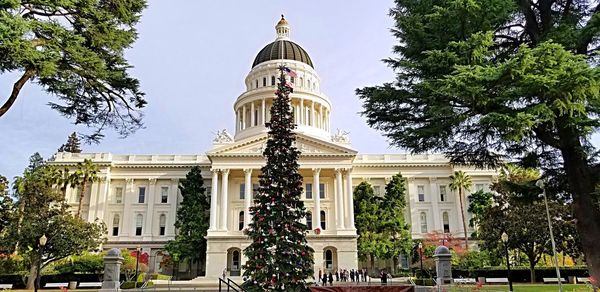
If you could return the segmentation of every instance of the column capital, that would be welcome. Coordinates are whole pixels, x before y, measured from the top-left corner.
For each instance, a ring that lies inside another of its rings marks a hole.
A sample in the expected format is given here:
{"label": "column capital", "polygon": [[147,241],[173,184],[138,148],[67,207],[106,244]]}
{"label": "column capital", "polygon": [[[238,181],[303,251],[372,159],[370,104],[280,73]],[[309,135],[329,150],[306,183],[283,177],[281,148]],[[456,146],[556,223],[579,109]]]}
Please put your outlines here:
{"label": "column capital", "polygon": [[149,178],[148,181],[150,185],[155,185],[157,180],[156,178]]}
{"label": "column capital", "polygon": [[101,176],[103,177],[99,177],[98,180],[103,183],[107,181],[107,177],[105,176]]}
{"label": "column capital", "polygon": [[436,183],[437,181],[437,177],[429,177],[429,182],[432,183]]}
{"label": "column capital", "polygon": [[222,174],[223,175],[228,175],[230,171],[230,169],[222,169],[220,170]]}
{"label": "column capital", "polygon": [[171,178],[171,182],[174,183],[178,183],[179,181],[179,179],[177,178]]}
{"label": "column capital", "polygon": [[218,173],[222,170],[221,169],[215,168],[211,168],[210,171],[214,173]]}
{"label": "column capital", "polygon": [[313,174],[313,175],[317,175],[320,174],[321,168],[312,168]]}
{"label": "column capital", "polygon": [[126,183],[133,183],[134,179],[132,178],[126,178],[125,181],[126,179]]}
{"label": "column capital", "polygon": [[244,170],[243,168],[244,173],[247,174],[251,174],[253,169],[249,168],[245,168]]}
{"label": "column capital", "polygon": [[342,168],[335,168],[334,170],[336,174],[340,173],[340,174],[346,169]]}
{"label": "column capital", "polygon": [[384,180],[387,185],[392,179],[392,177],[391,177],[387,176],[389,177],[384,177]]}
{"label": "column capital", "polygon": [[345,171],[348,175],[352,173],[352,168],[351,167],[349,168],[344,168]]}
{"label": "column capital", "polygon": [[406,179],[410,182],[414,182],[415,181],[415,177],[409,177]]}

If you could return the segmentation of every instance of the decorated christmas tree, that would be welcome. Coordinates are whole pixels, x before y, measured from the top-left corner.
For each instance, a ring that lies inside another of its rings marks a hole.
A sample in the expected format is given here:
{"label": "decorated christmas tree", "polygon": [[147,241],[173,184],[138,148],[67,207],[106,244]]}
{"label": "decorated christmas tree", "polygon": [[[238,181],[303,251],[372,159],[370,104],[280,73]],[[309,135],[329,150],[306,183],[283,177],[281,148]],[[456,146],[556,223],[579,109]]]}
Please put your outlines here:
{"label": "decorated christmas tree", "polygon": [[306,238],[308,227],[303,221],[307,214],[303,203],[300,199],[302,191],[302,177],[298,171],[298,158],[300,153],[294,145],[296,137],[293,130],[296,126],[293,121],[293,116],[290,109],[290,100],[289,95],[292,89],[286,82],[286,74],[294,75],[292,71],[282,66],[277,90],[271,111],[271,120],[266,125],[269,129],[266,147],[263,154],[267,160],[260,176],[259,187],[254,198],[254,205],[249,209],[253,219],[245,233],[249,236],[252,242],[244,251],[248,260],[244,266],[244,275],[245,281],[243,286],[246,291],[309,291],[306,280],[313,275],[313,249],[309,247]]}

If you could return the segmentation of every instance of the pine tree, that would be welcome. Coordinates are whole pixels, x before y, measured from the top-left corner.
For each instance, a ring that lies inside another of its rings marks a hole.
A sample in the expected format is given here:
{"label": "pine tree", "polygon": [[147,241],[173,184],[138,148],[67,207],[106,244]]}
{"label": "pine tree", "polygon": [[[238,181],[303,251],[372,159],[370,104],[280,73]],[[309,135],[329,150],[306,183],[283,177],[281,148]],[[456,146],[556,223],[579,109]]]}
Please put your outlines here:
{"label": "pine tree", "polygon": [[200,167],[195,166],[186,174],[186,178],[179,183],[179,187],[183,200],[177,211],[177,216],[175,226],[178,232],[174,240],[167,242],[166,249],[173,258],[176,255],[182,259],[190,260],[199,263],[204,262],[206,254],[206,236],[209,225],[210,204],[206,195],[206,189],[203,185],[203,180]]}
{"label": "pine tree", "polygon": [[26,171],[31,172],[35,171],[37,169],[45,164],[44,158],[41,156],[39,152],[36,152],[30,156],[29,160],[29,164],[27,168],[26,167]]}
{"label": "pine tree", "polygon": [[80,142],[78,137],[76,133],[74,131],[68,138],[67,142],[61,146],[58,150],[58,152],[60,152],[81,153],[82,151],[80,147]]}
{"label": "pine tree", "polygon": [[263,154],[267,161],[259,178],[259,187],[254,199],[254,205],[249,209],[253,219],[245,233],[249,236],[252,242],[244,251],[248,260],[244,266],[244,276],[246,280],[243,286],[246,291],[309,291],[306,279],[313,276],[313,249],[309,247],[306,238],[308,226],[300,221],[307,215],[303,202],[299,199],[302,192],[302,177],[298,171],[299,166],[297,161],[300,153],[294,145],[296,138],[292,131],[295,127],[290,107],[289,95],[292,88],[286,84],[285,72],[288,69],[282,66],[278,86],[271,113],[271,121],[265,125],[269,128],[267,145]]}
{"label": "pine tree", "polygon": [[394,268],[398,266],[397,262],[400,254],[406,254],[410,251],[412,244],[412,240],[410,231],[410,227],[406,222],[405,218],[406,210],[406,190],[405,181],[400,173],[393,176],[389,183],[385,187],[384,205],[382,209],[382,217],[384,232],[389,236],[386,236],[390,242],[388,252],[388,258],[393,258]]}

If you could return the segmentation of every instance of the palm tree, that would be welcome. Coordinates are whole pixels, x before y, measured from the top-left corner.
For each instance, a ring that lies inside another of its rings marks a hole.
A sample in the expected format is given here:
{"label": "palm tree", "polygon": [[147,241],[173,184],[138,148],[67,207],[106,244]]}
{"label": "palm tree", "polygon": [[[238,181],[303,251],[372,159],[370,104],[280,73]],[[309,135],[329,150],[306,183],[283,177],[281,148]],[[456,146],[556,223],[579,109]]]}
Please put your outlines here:
{"label": "palm tree", "polygon": [[97,165],[93,164],[91,160],[87,159],[84,159],[83,163],[78,163],[75,172],[71,176],[71,182],[75,185],[80,186],[80,192],[79,203],[77,211],[76,216],[79,217],[81,212],[83,201],[88,184],[98,180],[98,169]]}
{"label": "palm tree", "polygon": [[464,206],[464,191],[468,191],[471,189],[472,185],[471,177],[466,174],[465,172],[461,171],[455,171],[453,175],[449,176],[451,181],[449,186],[452,191],[458,190],[461,212],[462,221],[465,240],[466,250],[467,252],[469,248],[468,241],[468,234],[465,215]]}

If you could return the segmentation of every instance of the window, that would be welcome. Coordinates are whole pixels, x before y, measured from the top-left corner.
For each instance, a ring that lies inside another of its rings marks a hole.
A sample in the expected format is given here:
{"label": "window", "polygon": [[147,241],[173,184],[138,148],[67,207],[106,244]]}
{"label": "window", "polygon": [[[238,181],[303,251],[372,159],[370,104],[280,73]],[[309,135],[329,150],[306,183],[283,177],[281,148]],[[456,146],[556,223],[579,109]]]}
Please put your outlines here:
{"label": "window", "polygon": [[122,187],[118,187],[114,189],[116,190],[115,191],[114,202],[118,204],[121,204],[123,199],[123,189]]}
{"label": "window", "polygon": [[323,199],[325,198],[325,184],[319,184],[319,190],[320,198]]}
{"label": "window", "polygon": [[259,188],[259,184],[252,184],[253,190],[253,194],[256,194],[258,192]]}
{"label": "window", "polygon": [[145,201],[145,192],[146,188],[144,187],[139,187],[138,202],[139,203],[144,203]]}
{"label": "window", "polygon": [[428,232],[427,220],[427,216],[425,212],[421,212],[420,215],[420,224],[421,228],[420,232],[424,234]]}
{"label": "window", "polygon": [[267,80],[265,76],[263,79],[263,86],[266,86]]}
{"label": "window", "polygon": [[292,75],[291,80],[290,78],[291,83],[295,83],[295,79]]}
{"label": "window", "polygon": [[240,211],[239,214],[238,222],[239,222],[238,226],[238,230],[243,230],[244,226],[244,211]]}
{"label": "window", "polygon": [[484,189],[484,184],[476,184],[475,187],[475,191],[483,191]]}
{"label": "window", "polygon": [[240,185],[239,192],[239,196],[240,200],[244,200],[245,198],[245,184],[243,183],[241,184]]}
{"label": "window", "polygon": [[381,195],[381,187],[379,186],[373,186],[373,189],[374,195],[380,197]]}
{"label": "window", "polygon": [[442,216],[443,222],[443,227],[444,233],[448,233],[450,232],[449,221],[449,217],[448,212],[443,212]]}
{"label": "window", "polygon": [[307,183],[305,186],[305,193],[306,199],[312,199],[312,183]]}
{"label": "window", "polygon": [[255,88],[258,88],[258,80],[256,80],[255,83]]}
{"label": "window", "polygon": [[77,187],[73,187],[72,189],[71,187],[71,196],[70,201],[73,202],[78,202],[79,200],[79,191]]}
{"label": "window", "polygon": [[163,236],[165,235],[166,227],[166,216],[165,214],[161,214],[159,218],[159,235]]}
{"label": "window", "polygon": [[306,124],[310,126],[312,126],[312,121],[311,117],[312,119],[311,110],[309,109],[307,109],[307,122]]}
{"label": "window", "polygon": [[424,187],[423,185],[419,185],[418,187],[417,185],[418,191],[418,198],[419,202],[424,202],[425,200],[425,194]]}
{"label": "window", "polygon": [[309,230],[312,230],[312,214],[311,212],[307,212],[306,215],[306,224]]}
{"label": "window", "polygon": [[119,233],[120,217],[118,214],[115,214],[113,218],[113,222],[112,234],[114,236],[118,236]]}
{"label": "window", "polygon": [[320,221],[321,226],[320,226],[322,230],[326,230],[326,212],[322,210],[320,211],[320,215],[321,223]]}
{"label": "window", "polygon": [[300,86],[303,87],[304,85],[304,80],[301,76],[300,78]]}
{"label": "window", "polygon": [[142,234],[143,219],[143,215],[142,214],[138,214],[136,217],[136,224],[135,235],[137,236],[141,236]]}
{"label": "window", "polygon": [[275,76],[271,76],[271,84],[272,86],[276,85],[276,80]]}
{"label": "window", "polygon": [[325,253],[325,264],[327,269],[332,269],[333,267],[333,254],[331,250],[326,250]]}
{"label": "window", "polygon": [[439,186],[440,197],[440,201],[443,202],[447,201],[446,186],[444,185],[440,185],[442,186]]}
{"label": "window", "polygon": [[168,201],[168,194],[169,188],[165,186],[161,187],[161,203],[167,203]]}
{"label": "window", "polygon": [[258,109],[255,109],[254,114],[254,126],[257,126],[258,124]]}
{"label": "window", "polygon": [[240,265],[240,253],[238,250],[234,250],[232,254],[232,269],[237,271]]}

